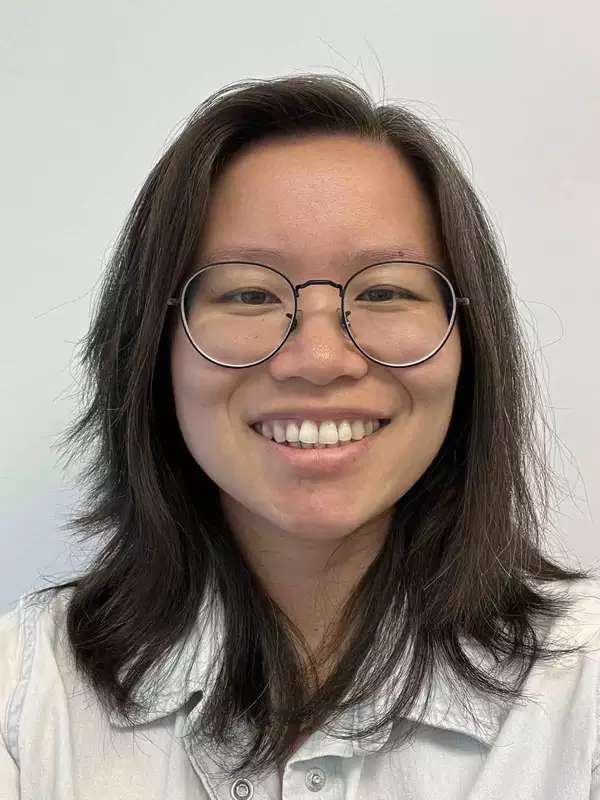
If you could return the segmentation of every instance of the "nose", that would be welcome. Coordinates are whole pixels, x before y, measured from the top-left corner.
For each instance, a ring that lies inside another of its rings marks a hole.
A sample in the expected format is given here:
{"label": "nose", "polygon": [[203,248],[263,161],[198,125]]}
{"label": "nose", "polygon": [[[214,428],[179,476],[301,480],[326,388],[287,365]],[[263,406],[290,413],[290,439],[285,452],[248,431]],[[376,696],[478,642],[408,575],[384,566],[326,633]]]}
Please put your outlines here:
{"label": "nose", "polygon": [[[294,331],[301,327],[303,322],[304,316],[304,310],[298,307],[294,321],[291,328],[290,335],[293,335]],[[341,306],[339,306],[336,312],[337,316],[338,323],[344,334],[344,335],[348,336],[348,335],[343,319],[343,315]]]}
{"label": "nose", "polygon": [[[344,324],[342,308],[341,285],[326,280],[321,283],[328,283],[336,288],[339,296],[335,297],[329,288],[329,292],[324,288],[313,288],[312,293],[306,292],[306,287],[312,282],[308,282],[297,287],[297,303],[296,316],[290,333],[290,337],[302,335],[308,327],[310,336],[315,324],[324,325],[326,330],[339,338],[340,328],[344,338],[352,343]],[[336,324],[332,325],[334,319]]]}
{"label": "nose", "polygon": [[355,346],[344,325],[341,304],[339,298],[327,298],[323,297],[320,303],[311,303],[310,308],[298,306],[294,323],[288,337],[280,351],[268,361],[272,375],[275,379],[282,380],[292,377],[300,377],[312,383],[324,385],[344,376],[357,379],[363,376],[368,369],[368,360]]}

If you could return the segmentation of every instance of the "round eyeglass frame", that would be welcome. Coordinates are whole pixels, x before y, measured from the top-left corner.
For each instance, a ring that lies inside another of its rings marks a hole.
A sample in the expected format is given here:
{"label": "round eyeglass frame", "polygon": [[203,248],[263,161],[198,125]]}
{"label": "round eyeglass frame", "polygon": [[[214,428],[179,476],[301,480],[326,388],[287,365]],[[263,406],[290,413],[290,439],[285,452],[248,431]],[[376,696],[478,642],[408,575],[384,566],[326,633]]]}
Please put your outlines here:
{"label": "round eyeglass frame", "polygon": [[[354,273],[343,285],[328,279],[315,279],[294,285],[285,274],[273,267],[261,263],[237,260],[213,262],[198,269],[187,279],[179,296],[169,298],[167,302],[168,309],[179,306],[181,320],[188,339],[196,351],[208,361],[222,367],[234,369],[244,369],[264,363],[275,355],[284,345],[292,331],[298,327],[298,318],[302,319],[302,310],[298,308],[299,290],[313,284],[329,285],[338,289],[342,304],[337,310],[341,326],[348,334],[355,347],[370,361],[387,367],[404,368],[418,365],[430,359],[443,347],[454,328],[458,307],[472,305],[469,297],[458,297],[450,280],[441,270],[429,263],[407,259],[401,260],[387,260],[370,264]],[[293,315],[285,314],[293,321],[279,346],[265,357],[249,364],[241,365],[225,364],[212,358],[202,351],[194,341],[188,327],[184,309],[185,294],[190,283],[200,274],[207,269],[226,264],[235,264],[262,267],[276,273],[283,278],[293,291],[294,309]],[[375,266],[395,263],[415,264],[431,269],[445,280],[451,292],[453,300],[453,310],[446,334],[434,351],[420,359],[406,364],[393,364],[376,359],[363,350],[354,338],[346,317],[352,312],[344,310],[344,303],[347,286],[361,273]]]}

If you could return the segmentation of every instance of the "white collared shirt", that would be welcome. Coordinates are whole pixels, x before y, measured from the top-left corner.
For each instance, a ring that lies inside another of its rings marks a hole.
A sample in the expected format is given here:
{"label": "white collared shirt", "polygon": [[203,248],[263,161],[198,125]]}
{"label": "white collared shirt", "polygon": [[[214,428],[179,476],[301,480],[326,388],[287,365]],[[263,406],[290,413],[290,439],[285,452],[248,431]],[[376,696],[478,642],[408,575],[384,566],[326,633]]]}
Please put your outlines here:
{"label": "white collared shirt", "polygon": [[[317,798],[321,800],[571,800],[600,800],[600,581],[579,581],[569,585],[578,598],[570,613],[549,631],[561,645],[586,643],[586,652],[533,668],[523,688],[529,699],[507,706],[473,694],[470,699],[478,724],[455,701],[443,679],[436,680],[433,701],[414,741],[387,754],[379,752],[392,727],[368,740],[343,741],[321,730],[309,737],[286,763],[281,782],[276,770],[259,781],[242,775],[226,780],[218,773],[209,741],[191,749],[184,735],[202,709],[202,694],[210,685],[209,667],[218,635],[218,618],[207,618],[184,648],[145,678],[135,695],[143,698],[158,674],[163,678],[151,709],[130,726],[116,714],[106,715],[95,696],[75,672],[65,636],[64,616],[71,589],[39,597],[24,595],[14,609],[0,617],[0,800],[270,800]],[[355,709],[355,721],[363,720],[366,709]],[[418,703],[410,718],[415,719],[422,707]]]}

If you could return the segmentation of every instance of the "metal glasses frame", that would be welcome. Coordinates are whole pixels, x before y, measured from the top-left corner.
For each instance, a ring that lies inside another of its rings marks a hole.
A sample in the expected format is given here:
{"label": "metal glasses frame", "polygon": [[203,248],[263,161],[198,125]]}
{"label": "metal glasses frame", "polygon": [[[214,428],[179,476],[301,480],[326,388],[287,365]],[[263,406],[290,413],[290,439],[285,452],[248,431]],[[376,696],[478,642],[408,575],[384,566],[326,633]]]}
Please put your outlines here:
{"label": "metal glasses frame", "polygon": [[[341,326],[348,334],[355,347],[367,358],[371,361],[387,367],[403,368],[417,365],[426,361],[435,355],[444,345],[453,330],[459,305],[466,306],[472,304],[469,297],[457,297],[451,281],[437,267],[425,262],[404,259],[404,260],[387,260],[374,263],[360,269],[349,278],[344,285],[327,279],[314,279],[295,285],[280,271],[263,263],[242,261],[221,261],[208,264],[200,268],[188,278],[179,296],[169,298],[167,302],[168,307],[179,306],[181,320],[188,339],[196,351],[203,357],[212,363],[226,368],[241,369],[258,365],[272,358],[283,346],[289,337],[290,333],[298,327],[298,318],[302,319],[302,310],[298,309],[299,291],[310,285],[317,284],[330,285],[338,290],[341,300],[341,306],[337,310]],[[279,346],[264,358],[246,365],[237,365],[225,364],[212,358],[200,350],[194,341],[189,330],[184,310],[185,293],[190,283],[202,272],[213,267],[228,264],[234,264],[263,267],[281,276],[292,289],[294,300],[294,315],[286,314],[293,322]],[[453,309],[447,333],[435,350],[421,359],[410,363],[397,365],[378,360],[364,351],[353,337],[348,319],[351,312],[344,309],[344,305],[346,289],[353,279],[362,272],[375,266],[394,263],[404,263],[421,265],[431,269],[443,278],[449,286],[453,299]]]}

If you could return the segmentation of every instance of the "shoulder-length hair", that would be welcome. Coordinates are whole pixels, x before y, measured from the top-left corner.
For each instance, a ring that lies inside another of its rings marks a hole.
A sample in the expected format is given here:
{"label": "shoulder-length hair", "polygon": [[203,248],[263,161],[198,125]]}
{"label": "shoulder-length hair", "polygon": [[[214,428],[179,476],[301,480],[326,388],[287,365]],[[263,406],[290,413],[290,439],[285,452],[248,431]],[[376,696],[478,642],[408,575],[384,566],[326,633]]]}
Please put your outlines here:
{"label": "shoulder-length hair", "polygon": [[[544,592],[540,584],[594,577],[587,571],[571,571],[542,554],[541,544],[556,483],[535,425],[540,388],[519,322],[510,281],[490,219],[450,148],[432,126],[399,104],[375,104],[363,90],[344,77],[309,74],[234,83],[212,94],[196,109],[153,169],[134,202],[112,254],[89,331],[82,341],[82,362],[86,371],[84,410],[65,432],[61,447],[88,462],[79,477],[87,492],[83,509],[66,523],[84,542],[95,536],[101,544],[93,561],[75,579],[43,589],[74,588],[67,612],[68,636],[78,670],[88,680],[105,708],[129,716],[137,709],[132,692],[150,670],[193,630],[205,596],[219,596],[224,611],[222,661],[198,721],[216,743],[225,741],[232,721],[243,719],[257,735],[228,773],[257,772],[287,760],[299,731],[307,735],[359,698],[363,702],[374,696],[409,650],[408,671],[388,716],[354,734],[371,734],[410,710],[424,685],[429,685],[434,664],[443,662],[464,685],[505,700],[517,697],[532,665],[581,648],[547,649],[536,623],[555,620],[568,610],[568,593]],[[323,685],[307,690],[306,660],[311,663],[301,635],[254,578],[222,517],[217,486],[204,474],[185,446],[175,416],[170,373],[168,299],[176,295],[194,260],[213,183],[232,155],[262,139],[344,133],[391,144],[408,160],[425,189],[435,213],[446,265],[458,295],[469,296],[471,304],[461,318],[462,363],[452,418],[443,446],[421,478],[396,502],[388,538],[347,602],[339,629],[328,643],[337,665]],[[518,665],[518,682],[509,686],[471,663],[460,643],[463,636],[477,643],[496,660]],[[392,736],[391,747],[415,735],[415,724]]]}

